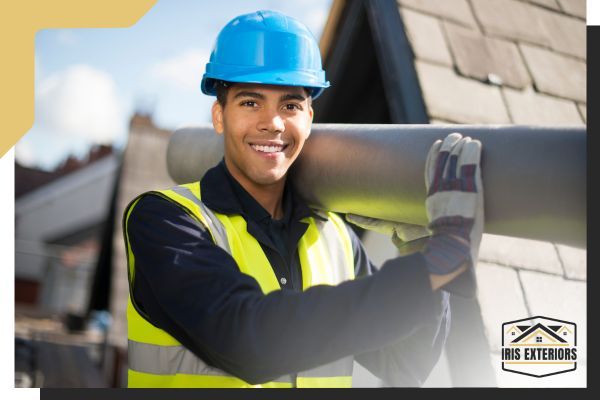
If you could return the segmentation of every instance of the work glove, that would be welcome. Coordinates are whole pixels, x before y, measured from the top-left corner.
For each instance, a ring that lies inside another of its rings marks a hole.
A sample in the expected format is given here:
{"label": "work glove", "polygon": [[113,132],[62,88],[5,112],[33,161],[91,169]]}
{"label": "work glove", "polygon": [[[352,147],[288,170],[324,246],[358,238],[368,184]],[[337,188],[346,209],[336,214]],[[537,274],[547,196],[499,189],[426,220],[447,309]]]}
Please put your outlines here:
{"label": "work glove", "polygon": [[426,160],[425,179],[427,192],[426,209],[429,223],[428,227],[432,234],[423,251],[429,273],[443,275],[453,272],[465,264],[472,268],[476,263],[483,230],[484,219],[483,206],[483,190],[480,165],[481,143],[458,133],[451,133],[443,141],[439,140],[432,145]]}
{"label": "work glove", "polygon": [[394,244],[397,248],[400,255],[405,256],[422,250],[425,243],[430,235],[430,233],[426,227],[414,224],[404,223],[373,218],[352,214],[346,214],[346,220],[351,223],[364,229],[377,232],[391,237]]}

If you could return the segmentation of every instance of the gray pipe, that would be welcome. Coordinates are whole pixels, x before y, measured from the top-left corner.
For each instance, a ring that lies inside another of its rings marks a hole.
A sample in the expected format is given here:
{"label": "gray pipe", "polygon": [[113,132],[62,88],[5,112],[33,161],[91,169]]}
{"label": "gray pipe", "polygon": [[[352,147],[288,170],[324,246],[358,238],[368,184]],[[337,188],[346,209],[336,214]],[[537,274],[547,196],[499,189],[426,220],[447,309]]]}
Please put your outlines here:
{"label": "gray pipe", "polygon": [[[496,234],[551,241],[586,248],[586,137],[584,128],[562,127],[443,125],[384,125],[314,124],[311,135],[290,174],[294,185],[311,206],[343,213],[353,213],[378,218],[423,225],[427,223],[425,208],[424,162],[429,148],[434,141],[456,131],[480,140],[483,146],[482,163],[485,209],[485,232]],[[178,183],[190,182],[201,178],[206,170],[216,164],[223,156],[222,137],[216,135],[211,126],[207,126],[180,129],[173,134],[167,152],[167,163],[170,175]]]}

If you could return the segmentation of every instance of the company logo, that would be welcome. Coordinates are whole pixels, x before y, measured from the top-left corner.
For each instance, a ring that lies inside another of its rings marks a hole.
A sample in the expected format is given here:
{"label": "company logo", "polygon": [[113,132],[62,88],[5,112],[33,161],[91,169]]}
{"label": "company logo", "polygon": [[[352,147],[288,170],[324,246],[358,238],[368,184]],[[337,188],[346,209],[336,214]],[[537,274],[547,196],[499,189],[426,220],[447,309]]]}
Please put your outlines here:
{"label": "company logo", "polygon": [[502,370],[535,377],[543,377],[573,371],[577,368],[576,323],[540,316],[502,323]]}

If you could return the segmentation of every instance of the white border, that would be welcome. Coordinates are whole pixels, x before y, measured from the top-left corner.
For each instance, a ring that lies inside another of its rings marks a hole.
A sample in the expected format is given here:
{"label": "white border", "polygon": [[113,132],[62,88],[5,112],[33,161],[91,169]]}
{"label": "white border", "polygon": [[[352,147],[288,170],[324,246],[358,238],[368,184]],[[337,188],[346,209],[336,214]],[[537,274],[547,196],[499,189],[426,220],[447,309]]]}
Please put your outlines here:
{"label": "white border", "polygon": [[3,187],[0,199],[0,245],[2,256],[2,263],[0,283],[0,324],[0,346],[3,356],[0,365],[0,397],[4,399],[40,399],[40,389],[14,388],[14,296],[14,228],[15,224],[14,203],[14,146],[0,160],[0,181]]}
{"label": "white border", "polygon": [[600,0],[587,0],[586,5],[587,21],[587,25],[600,25]]}

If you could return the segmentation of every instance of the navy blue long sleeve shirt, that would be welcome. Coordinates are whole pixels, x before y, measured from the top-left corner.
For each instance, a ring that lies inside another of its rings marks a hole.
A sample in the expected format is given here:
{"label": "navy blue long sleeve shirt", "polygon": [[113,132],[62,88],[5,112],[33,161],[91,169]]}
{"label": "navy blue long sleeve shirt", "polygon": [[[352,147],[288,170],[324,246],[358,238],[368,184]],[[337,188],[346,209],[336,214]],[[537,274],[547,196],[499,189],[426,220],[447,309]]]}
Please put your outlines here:
{"label": "navy blue long sleeve shirt", "polygon": [[213,243],[209,233],[178,206],[159,196],[145,195],[133,209],[128,222],[128,233],[135,258],[136,273],[132,288],[134,300],[146,318],[156,326],[166,331],[208,364],[221,369],[250,383],[262,383],[283,375],[295,373],[350,355],[388,384],[396,386],[420,386],[438,360],[448,330],[449,318],[448,295],[442,291],[432,292],[423,257],[420,253],[388,260],[379,270],[373,266],[356,234],[348,226],[354,254],[356,279],[334,286],[314,286],[302,292],[302,281],[297,244],[307,227],[300,219],[310,215],[319,218],[294,191],[292,185],[286,185],[283,202],[284,218],[276,221],[236,182],[222,162],[206,173],[201,182],[203,203],[217,212],[242,215],[248,221],[248,231],[259,241],[277,276],[282,290],[264,295],[256,279],[240,272],[234,258]]}

